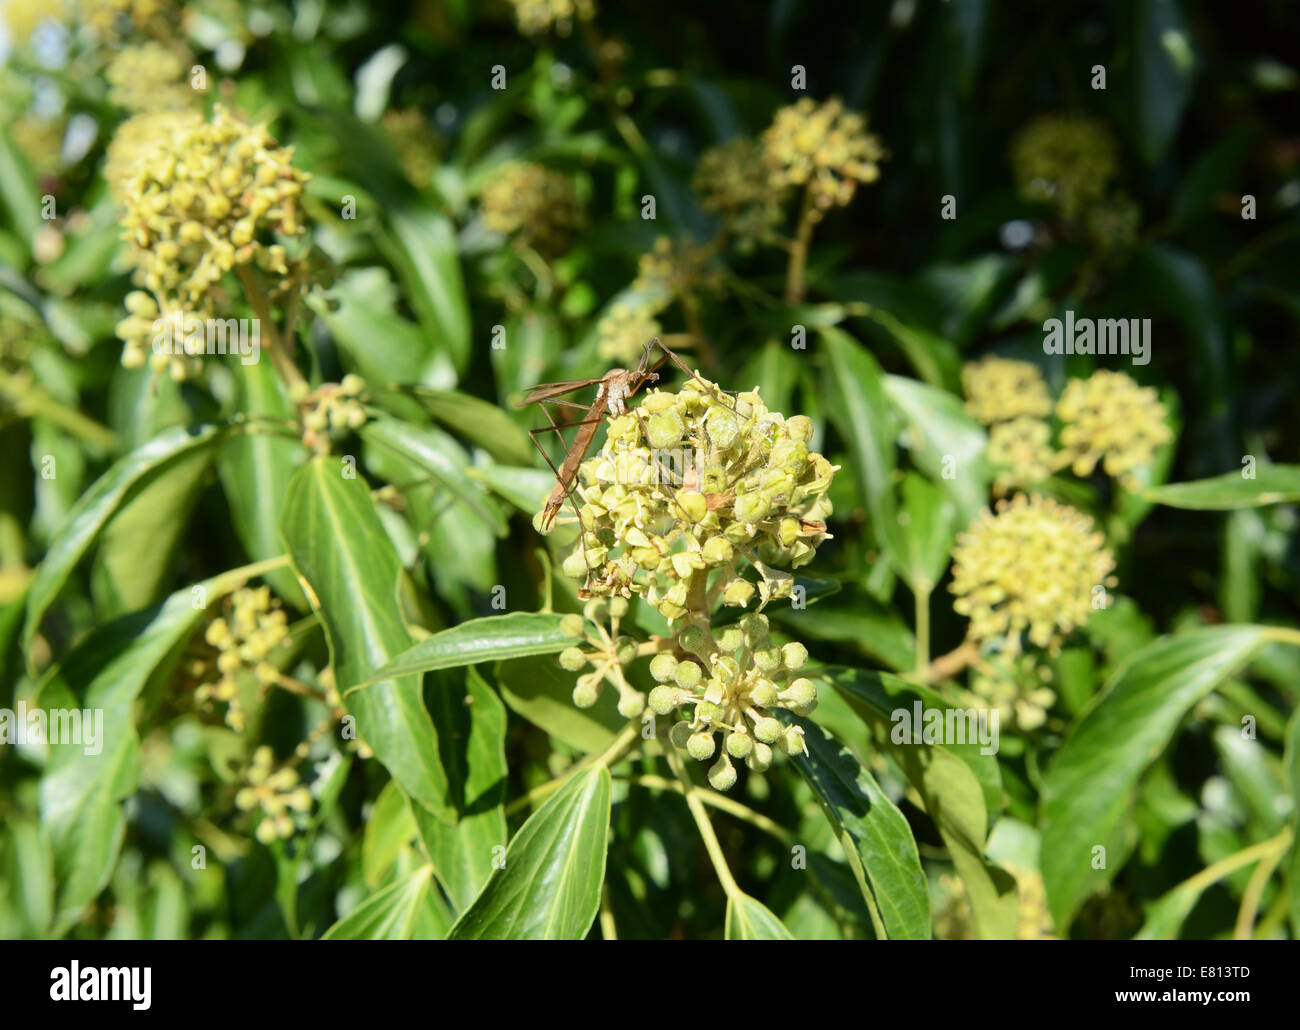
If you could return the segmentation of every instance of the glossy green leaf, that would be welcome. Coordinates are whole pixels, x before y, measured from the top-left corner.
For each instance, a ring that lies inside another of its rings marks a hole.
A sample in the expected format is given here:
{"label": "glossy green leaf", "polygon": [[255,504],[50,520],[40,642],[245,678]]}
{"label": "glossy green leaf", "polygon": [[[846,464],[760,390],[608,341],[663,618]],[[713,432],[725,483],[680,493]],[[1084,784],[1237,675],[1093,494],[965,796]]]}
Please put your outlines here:
{"label": "glossy green leaf", "polygon": [[[55,923],[64,926],[75,920],[109,881],[127,825],[120,803],[135,790],[139,775],[140,749],[133,718],[135,702],[158,664],[193,630],[203,612],[193,604],[193,592],[187,586],[153,609],[128,615],[90,633],[61,664],[49,671],[41,682],[41,705],[102,711],[102,733],[94,749],[83,736],[83,744],[65,743],[50,746],[50,757],[40,784],[40,817],[50,836],[59,886]],[[211,590],[213,580],[201,585]]]}
{"label": "glossy green leaf", "polygon": [[509,612],[501,615],[469,620],[430,636],[390,659],[382,668],[371,670],[364,682],[372,683],[382,679],[485,662],[556,653],[573,644],[573,640],[559,632],[563,615],[556,613]]}
{"label": "glossy green leaf", "polygon": [[572,696],[577,674],[562,669],[554,658],[536,657],[499,663],[496,676],[503,698],[510,708],[534,725],[576,750],[586,753],[598,752],[610,744],[617,732],[628,722],[617,712],[617,693],[610,689],[602,690],[596,704],[584,710],[573,705]]}
{"label": "glossy green leaf", "polygon": [[804,729],[807,754],[794,757],[794,764],[813,789],[834,827],[865,899],[878,910],[887,936],[892,939],[930,939],[930,911],[927,885],[914,837],[905,817],[881,789],[857,758],[825,729],[797,716],[789,720]]}
{"label": "glossy green leaf", "polygon": [[1149,500],[1172,507],[1197,510],[1224,510],[1255,507],[1300,501],[1300,465],[1261,465],[1254,468],[1255,478],[1245,478],[1242,471],[1229,472],[1216,477],[1184,483],[1168,484],[1144,490],[1142,495]]}
{"label": "glossy green leaf", "polygon": [[725,940],[793,940],[792,936],[781,920],[758,900],[744,893],[737,893],[729,896],[725,920]]}
{"label": "glossy green leaf", "polygon": [[401,567],[364,481],[344,477],[345,465],[336,458],[320,456],[301,468],[290,483],[283,514],[282,533],[294,567],[313,591],[329,646],[338,687],[347,711],[356,718],[356,731],[405,792],[440,818],[452,821],[456,815],[448,799],[448,780],[439,755],[437,730],[423,704],[419,676],[403,674],[377,681],[367,679],[373,671],[410,647],[411,640],[396,596]]}
{"label": "glossy green leaf", "polygon": [[450,925],[450,916],[439,896],[431,865],[426,864],[369,897],[353,911],[330,927],[321,939],[328,940],[404,940],[437,938],[443,936]]}
{"label": "glossy green leaf", "polygon": [[[1118,870],[1126,855],[1124,817],[1140,774],[1168,744],[1187,711],[1248,660],[1265,644],[1265,631],[1255,626],[1223,626],[1199,629],[1157,640],[1118,669],[1100,696],[1081,717],[1050,764],[1042,788],[1041,826],[1043,837],[1042,870],[1052,916],[1059,930],[1066,930],[1086,897],[1104,887]],[[1094,868],[1100,848],[1105,848],[1105,868]]]}
{"label": "glossy green leaf", "polygon": [[377,797],[366,820],[361,851],[362,880],[373,889],[380,883],[396,861],[398,854],[416,836],[416,825],[411,806],[395,781],[390,780]]}
{"label": "glossy green leaf", "polygon": [[424,411],[447,429],[482,448],[498,461],[508,465],[531,465],[537,453],[528,436],[500,407],[468,394],[450,390],[436,390],[425,388],[411,388],[402,391],[403,395],[412,397]]}
{"label": "glossy green leaf", "polygon": [[43,617],[71,573],[108,521],[151,476],[188,455],[211,446],[225,434],[226,426],[204,425],[195,427],[177,427],[167,430],[146,444],[120,459],[81,496],[52,540],[31,584],[23,636],[24,650],[30,654],[31,644]]}
{"label": "glossy green leaf", "polygon": [[6,827],[7,845],[6,851],[7,879],[11,889],[12,902],[24,939],[39,939],[46,935],[52,919],[55,893],[54,864],[47,832],[39,823],[27,818],[12,818]]}
{"label": "glossy green leaf", "polygon": [[862,503],[876,525],[890,525],[894,516],[892,477],[896,466],[895,446],[891,412],[883,386],[884,374],[871,354],[844,331],[834,327],[826,327],[819,332],[828,358],[828,392],[832,402],[829,411],[830,419],[848,445],[855,467]]}
{"label": "glossy green leaf", "polygon": [[831,641],[855,647],[865,655],[891,669],[900,671],[913,667],[915,660],[915,641],[911,630],[895,610],[866,597],[857,596],[849,600],[822,602],[811,608],[800,610],[775,606],[767,611],[769,618],[785,627],[798,639]]}
{"label": "glossy green leaf", "polygon": [[900,440],[911,452],[916,465],[930,480],[948,492],[958,509],[958,528],[963,529],[987,504],[989,472],[983,456],[988,442],[985,430],[965,412],[961,400],[947,392],[909,378],[891,375],[884,378],[885,393],[904,426]]}
{"label": "glossy green leaf", "polygon": [[[232,434],[221,447],[216,464],[221,485],[231,513],[232,527],[250,561],[266,561],[284,553],[279,527],[288,485],[304,452],[300,443],[294,439],[264,431]],[[239,410],[254,417],[291,419],[296,412],[269,360],[246,365],[235,361],[231,367],[239,390]],[[279,596],[303,609],[306,603],[290,569],[270,572],[265,578]]]}
{"label": "glossy green leaf", "polygon": [[507,774],[504,743],[507,717],[505,706],[475,669],[466,671],[464,690],[453,689],[449,683],[431,691],[428,699],[447,746],[443,758],[451,783],[451,796],[459,817],[455,826],[447,826],[417,808],[415,815],[420,837],[451,903],[459,912],[468,908],[492,874],[493,864],[507,840],[507,827],[503,804]]}
{"label": "glossy green leaf", "polygon": [[449,939],[582,939],[597,915],[604,876],[611,800],[611,782],[608,770],[600,766],[577,772],[528,819],[505,851],[504,868],[496,869],[480,895],[450,931]]}
{"label": "glossy green leaf", "polygon": [[914,593],[929,593],[939,581],[947,565],[956,527],[957,508],[946,493],[923,477],[909,471],[904,475],[901,491],[902,502],[890,531],[894,537],[894,556],[900,575],[908,582]]}
{"label": "glossy green leaf", "polygon": [[405,294],[418,315],[425,332],[432,335],[434,344],[439,351],[450,355],[457,370],[464,370],[470,360],[471,324],[455,229],[448,217],[424,208],[402,208],[389,213],[390,232],[381,237],[381,245],[387,251],[405,286]]}

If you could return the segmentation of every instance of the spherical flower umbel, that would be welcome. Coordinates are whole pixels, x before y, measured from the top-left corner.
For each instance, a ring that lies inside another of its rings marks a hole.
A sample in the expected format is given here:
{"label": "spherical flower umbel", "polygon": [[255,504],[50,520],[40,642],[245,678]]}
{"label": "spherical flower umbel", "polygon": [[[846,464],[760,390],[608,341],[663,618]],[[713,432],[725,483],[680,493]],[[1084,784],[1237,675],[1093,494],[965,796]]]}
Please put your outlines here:
{"label": "spherical flower umbel", "polygon": [[126,209],[122,222],[139,283],[163,301],[173,300],[191,307],[201,301],[226,272],[259,258],[278,236],[291,238],[305,231],[299,216],[299,200],[307,177],[292,166],[292,149],[277,146],[264,125],[250,125],[218,105],[209,121],[196,114],[175,118],[170,124],[171,134],[142,145],[122,187]]}
{"label": "spherical flower umbel", "polygon": [[1009,421],[996,423],[990,427],[986,458],[995,471],[994,491],[1000,497],[1015,487],[1030,487],[1048,478],[1053,470],[1054,453],[1051,444],[1051,426],[1042,419],[1027,415],[1017,417]]}
{"label": "spherical flower umbel", "polygon": [[[641,595],[671,621],[703,608],[705,595],[737,608],[789,595],[793,577],[778,570],[795,569],[811,561],[817,546],[827,537],[825,520],[832,510],[826,492],[836,467],[809,448],[812,421],[769,411],[755,392],[729,396],[714,384],[693,377],[679,391],[651,390],[640,406],[609,420],[604,448],[580,467],[578,489],[582,535],[563,567],[568,575],[587,578],[586,590],[595,595]],[[740,572],[745,563],[760,573],[757,585]]]}
{"label": "spherical flower umbel", "polygon": [[200,705],[218,702],[227,705],[225,720],[232,729],[242,730],[247,719],[239,698],[239,673],[251,673],[258,683],[264,686],[276,681],[280,673],[268,660],[288,638],[287,616],[279,601],[272,596],[268,586],[258,588],[241,588],[224,600],[224,615],[209,623],[203,637],[204,646],[191,655],[186,671],[191,680],[199,682],[193,696]]}
{"label": "spherical flower umbel", "polygon": [[1056,413],[1061,422],[1059,465],[1070,467],[1075,476],[1089,476],[1100,462],[1104,472],[1132,491],[1141,487],[1137,472],[1153,464],[1157,450],[1172,440],[1166,410],[1154,388],[1140,386],[1127,375],[1102,369],[1085,380],[1071,379],[1056,406]]}
{"label": "spherical flower umbel", "polygon": [[[596,703],[606,684],[612,685],[619,695],[618,712],[627,718],[635,718],[645,709],[645,695],[629,684],[623,673],[624,666],[636,658],[640,652],[634,640],[619,633],[620,621],[628,615],[629,605],[625,597],[593,598],[586,603],[582,616],[572,612],[562,620],[561,631],[576,642],[561,652],[558,658],[560,666],[567,672],[580,672],[590,665],[591,669],[578,677],[572,693],[574,704],[580,708],[588,708]],[[583,650],[583,642],[591,649]]]}
{"label": "spherical flower umbel", "polygon": [[953,578],[949,588],[955,596],[954,611],[969,618],[968,637],[978,643],[999,641],[1006,654],[1019,654],[1022,634],[1035,646],[1057,652],[1065,636],[1084,623],[1093,609],[1094,596],[1105,599],[1104,587],[1115,586],[1113,557],[1089,517],[1051,499],[1019,494],[1010,501],[999,501],[996,515],[987,509],[958,537],[953,553]]}
{"label": "spherical flower umbel", "polygon": [[584,223],[584,213],[578,192],[571,177],[531,162],[511,162],[500,168],[484,186],[480,198],[485,228],[506,236],[547,256],[558,253],[567,248],[573,232]]}
{"label": "spherical flower umbel", "polygon": [[980,658],[972,675],[971,688],[982,705],[997,711],[1001,725],[1027,732],[1037,729],[1046,722],[1048,711],[1056,701],[1056,694],[1048,684],[1051,680],[1051,667],[1039,663],[1031,652],[1013,656],[996,654]]}
{"label": "spherical flower umbel", "polygon": [[776,186],[767,176],[754,173],[764,162],[763,144],[750,138],[740,137],[706,150],[701,156],[692,183],[703,209],[720,215],[727,232],[735,238],[738,249],[745,252],[770,239],[783,217],[783,205],[789,194],[788,187]]}
{"label": "spherical flower umbel", "polygon": [[878,138],[866,131],[866,118],[862,114],[846,110],[838,97],[821,103],[806,98],[777,111],[772,124],[763,134],[764,157],[772,185],[778,189],[790,187],[810,189],[813,217],[832,207],[847,205],[852,199],[858,185],[875,182],[880,176],[879,162],[886,156]]}
{"label": "spherical flower umbel", "polygon": [[717,291],[721,285],[719,276],[709,268],[709,250],[684,239],[675,240],[669,237],[663,236],[657,238],[651,251],[641,256],[638,263],[638,273],[632,289],[666,303],[702,290]]}
{"label": "spherical flower umbel", "polygon": [[171,109],[180,110],[193,103],[196,95],[186,79],[192,57],[182,46],[167,46],[155,41],[148,41],[138,46],[125,47],[114,56],[105,71],[105,77],[110,85],[109,98],[113,104],[132,112]]}
{"label": "spherical flower umbel", "polygon": [[697,760],[712,762],[707,779],[716,790],[725,791],[735,784],[737,776],[733,761],[743,761],[752,770],[762,772],[770,766],[775,749],[793,755],[807,752],[801,727],[786,725],[772,713],[777,708],[805,716],[817,706],[816,684],[799,674],[808,656],[806,648],[795,641],[779,647],[771,641],[766,616],[749,612],[734,624],[709,637],[688,626],[675,641],[684,658],[665,652],[652,659],[650,671],[659,685],[650,692],[647,706],[658,715],[667,715],[681,708],[691,709],[671,728],[671,743]]}
{"label": "spherical flower umbel", "polygon": [[629,367],[633,366],[645,349],[646,341],[660,335],[661,327],[655,316],[661,305],[642,303],[629,299],[614,302],[597,323],[597,351],[602,359]]}
{"label": "spherical flower umbel", "polygon": [[1040,369],[1032,363],[989,356],[979,361],[965,364],[961,370],[967,412],[986,426],[1022,416],[1044,417],[1051,413],[1052,402]]}
{"label": "spherical flower umbel", "polygon": [[1116,147],[1113,136],[1105,123],[1095,119],[1056,115],[1048,115],[1036,119],[1020,131],[1012,145],[1011,162],[1018,187],[1025,200],[1055,205],[1065,220],[1074,221],[1103,197],[1117,169]]}
{"label": "spherical flower umbel", "polygon": [[595,17],[596,11],[594,0],[510,0],[520,32],[529,36],[539,35],[551,29],[561,36],[569,35],[575,21],[589,21]]}
{"label": "spherical flower umbel", "polygon": [[260,810],[261,817],[255,831],[255,836],[261,843],[269,845],[276,840],[291,837],[297,829],[295,817],[309,812],[312,805],[311,791],[300,783],[298,772],[289,765],[275,770],[272,748],[264,745],[256,750],[251,763],[244,776],[245,784],[235,795],[235,806],[242,811]]}
{"label": "spherical flower umbel", "polygon": [[303,431],[302,439],[305,446],[321,454],[329,453],[332,441],[360,429],[369,418],[363,399],[366,388],[365,380],[355,374],[348,374],[338,383],[326,383],[311,391],[295,395]]}

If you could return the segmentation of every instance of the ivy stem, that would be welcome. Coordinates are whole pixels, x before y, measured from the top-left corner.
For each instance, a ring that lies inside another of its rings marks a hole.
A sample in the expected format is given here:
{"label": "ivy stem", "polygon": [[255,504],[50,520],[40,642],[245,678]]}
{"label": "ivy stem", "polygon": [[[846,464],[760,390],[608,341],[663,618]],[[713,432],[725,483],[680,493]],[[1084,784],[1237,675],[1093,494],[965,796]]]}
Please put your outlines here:
{"label": "ivy stem", "polygon": [[272,319],[268,299],[252,271],[247,265],[238,265],[236,271],[249,303],[264,330],[265,347],[270,354],[274,367],[285,383],[291,390],[296,387],[306,390],[308,385],[287,351]]}
{"label": "ivy stem", "polygon": [[807,258],[814,226],[812,194],[811,186],[807,186],[804,192],[795,239],[790,246],[784,297],[785,303],[793,305],[802,301],[805,293],[805,278]]}
{"label": "ivy stem", "polygon": [[113,431],[78,411],[65,405],[32,380],[26,373],[13,374],[0,370],[0,395],[12,403],[16,412],[23,417],[43,417],[87,442],[105,451],[111,451],[117,447],[117,436]]}
{"label": "ivy stem", "polygon": [[253,563],[233,569],[219,575],[212,580],[213,593],[220,596],[230,592],[251,579],[288,566],[290,562],[289,555],[282,555],[275,558]]}
{"label": "ivy stem", "polygon": [[[732,799],[716,793],[693,787],[691,791],[706,805],[716,808],[752,825],[787,845],[794,841],[793,834],[769,818]],[[625,778],[624,782],[649,789],[671,791],[685,795],[686,791],[680,782],[652,774],[645,774]]]}
{"label": "ivy stem", "polygon": [[1265,844],[1272,845],[1271,850],[1262,855],[1243,893],[1234,929],[1234,940],[1253,940],[1253,930],[1258,909],[1265,887],[1290,846],[1293,831],[1288,827]]}
{"label": "ivy stem", "polygon": [[1201,892],[1239,868],[1249,865],[1257,860],[1271,856],[1274,851],[1285,852],[1292,838],[1292,829],[1287,827],[1274,837],[1230,855],[1214,863],[1171,889],[1170,893],[1176,891]]}
{"label": "ivy stem", "polygon": [[609,895],[608,880],[602,884],[600,911],[600,922],[603,940],[618,940],[616,926]]}
{"label": "ivy stem", "polygon": [[730,870],[719,841],[714,831],[703,803],[700,799],[680,757],[669,743],[663,747],[664,755],[681,785],[687,805],[690,811],[720,882],[729,900],[743,895]]}
{"label": "ivy stem", "polygon": [[966,640],[954,650],[933,660],[914,674],[915,679],[923,683],[932,683],[953,676],[978,658],[978,647],[972,640]]}

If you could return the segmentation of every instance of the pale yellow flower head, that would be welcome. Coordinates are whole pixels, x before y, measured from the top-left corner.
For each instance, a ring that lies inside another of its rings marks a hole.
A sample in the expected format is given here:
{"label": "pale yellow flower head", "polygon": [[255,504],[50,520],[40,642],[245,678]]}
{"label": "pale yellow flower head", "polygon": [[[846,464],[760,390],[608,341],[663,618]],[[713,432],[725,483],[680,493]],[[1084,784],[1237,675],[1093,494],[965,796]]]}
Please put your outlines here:
{"label": "pale yellow flower head", "polygon": [[719,276],[709,266],[709,250],[688,240],[662,236],[657,238],[651,251],[641,256],[633,289],[666,302],[704,290],[717,291],[720,286]]}
{"label": "pale yellow flower head", "polygon": [[1047,684],[1052,680],[1050,667],[1039,663],[1033,653],[1015,655],[994,654],[980,658],[972,674],[971,688],[983,706],[997,710],[1000,725],[1030,732],[1042,726],[1046,721],[1048,712],[1056,700],[1056,694]]}
{"label": "pale yellow flower head", "polygon": [[685,706],[691,711],[672,727],[670,742],[698,761],[710,761],[709,782],[717,790],[726,791],[734,785],[738,776],[733,761],[743,761],[752,771],[763,772],[771,765],[776,749],[792,755],[807,752],[801,727],[787,726],[773,714],[777,708],[805,716],[817,706],[817,690],[812,680],[799,674],[808,656],[807,648],[795,641],[779,647],[770,640],[767,617],[749,612],[736,623],[708,637],[696,627],[685,627],[675,641],[684,659],[667,652],[657,655],[651,662],[651,675],[660,685],[651,690],[647,704],[654,713],[665,716]]}
{"label": "pale yellow flower head", "polygon": [[783,205],[789,194],[788,187],[775,186],[768,176],[755,173],[764,163],[764,147],[758,141],[747,138],[737,138],[707,150],[701,155],[692,183],[703,209],[720,215],[727,230],[735,239],[739,250],[746,251],[770,239],[783,217]]}
{"label": "pale yellow flower head", "polygon": [[597,323],[598,353],[603,360],[626,367],[634,366],[650,341],[661,333],[661,327],[655,316],[659,306],[647,303],[638,303],[628,300],[615,302]]}
{"label": "pale yellow flower head", "polygon": [[969,618],[968,637],[979,643],[999,641],[1004,652],[1015,655],[1022,649],[1022,634],[1035,646],[1056,651],[1065,637],[1086,621],[1093,608],[1094,596],[1106,597],[1096,589],[1113,586],[1114,559],[1089,517],[1052,499],[1018,494],[1013,500],[998,502],[996,514],[986,509],[965,532],[959,534],[953,553],[953,578],[949,588],[956,597],[954,611]]}
{"label": "pale yellow flower head", "polygon": [[384,113],[378,124],[396,150],[403,173],[412,186],[421,189],[429,184],[436,168],[440,141],[422,110],[417,107],[402,109],[392,109]]}
{"label": "pale yellow flower head", "polygon": [[195,684],[194,699],[201,707],[220,703],[226,706],[225,721],[238,732],[244,728],[246,717],[240,698],[239,675],[248,674],[264,686],[275,681],[279,674],[270,660],[288,639],[287,616],[279,601],[271,595],[269,587],[241,588],[223,600],[222,615],[208,624],[201,639],[191,642],[185,669],[188,679]]}
{"label": "pale yellow flower head", "polygon": [[589,21],[595,17],[596,7],[594,0],[510,0],[520,32],[529,36],[539,35],[553,29],[557,35],[566,36],[570,34],[575,22]]}
{"label": "pale yellow flower head", "polygon": [[990,356],[976,362],[964,364],[962,371],[962,381],[966,399],[966,411],[986,426],[1024,416],[1043,417],[1052,411],[1052,402],[1042,375],[1037,366],[1031,363]]}
{"label": "pale yellow flower head", "polygon": [[1018,188],[1027,201],[1053,204],[1067,221],[1074,221],[1102,198],[1117,169],[1116,148],[1114,138],[1105,123],[1094,119],[1049,114],[1036,119],[1019,132],[1012,145],[1011,161]]}
{"label": "pale yellow flower head", "polygon": [[584,213],[577,189],[569,176],[531,162],[511,162],[500,168],[482,189],[480,200],[485,225],[490,230],[512,238],[544,255],[558,254],[567,248],[573,232],[584,223]]}
{"label": "pale yellow flower head", "polygon": [[1034,486],[1048,478],[1053,470],[1054,453],[1051,444],[1051,427],[1042,419],[1026,414],[1007,421],[995,423],[990,427],[986,458],[995,471],[994,491],[999,497],[1015,488]]}
{"label": "pale yellow flower head", "polygon": [[290,837],[296,832],[302,817],[312,809],[311,791],[301,783],[297,771],[288,765],[276,770],[272,748],[264,745],[257,749],[244,775],[245,785],[235,795],[235,806],[243,812],[259,811],[261,816],[254,834],[263,845]]}
{"label": "pale yellow flower head", "polygon": [[1085,380],[1071,379],[1056,406],[1056,413],[1061,423],[1059,464],[1068,465],[1076,476],[1087,477],[1100,462],[1105,473],[1132,491],[1142,486],[1138,470],[1151,466],[1158,450],[1172,440],[1166,410],[1154,388],[1140,386],[1127,375],[1102,369]]}
{"label": "pale yellow flower head", "polygon": [[819,104],[808,97],[777,111],[773,123],[763,134],[764,156],[772,184],[776,189],[809,187],[815,214],[852,201],[858,185],[875,182],[880,176],[879,162],[886,156],[878,138],[866,131],[866,118],[862,114],[846,110],[838,97]]}
{"label": "pale yellow flower head", "polygon": [[[580,467],[578,490],[583,537],[563,566],[566,574],[585,578],[592,594],[641,595],[671,622],[700,606],[691,595],[706,579],[725,605],[747,607],[752,600],[789,596],[793,578],[776,570],[796,569],[812,560],[817,546],[827,537],[825,520],[832,510],[826,492],[836,467],[807,447],[812,431],[811,420],[770,412],[754,392],[730,397],[713,384],[691,379],[677,392],[653,389],[638,407],[609,420],[604,448]],[[759,570],[758,586],[740,573],[745,564]]]}
{"label": "pale yellow flower head", "polygon": [[137,46],[126,47],[116,53],[105,70],[105,76],[109,84],[109,98],[112,103],[131,112],[158,110],[180,110],[193,105],[196,96],[187,79],[190,66],[190,54],[181,46],[166,46],[157,42],[149,41]]}
{"label": "pale yellow flower head", "polygon": [[142,143],[124,176],[122,191],[126,207],[122,221],[139,282],[156,296],[194,305],[204,299],[210,288],[232,269],[267,257],[276,236],[292,237],[305,232],[298,208],[307,176],[292,166],[293,149],[277,146],[264,125],[250,125],[218,105],[209,121],[196,114],[176,116],[165,124],[173,130],[169,136]]}

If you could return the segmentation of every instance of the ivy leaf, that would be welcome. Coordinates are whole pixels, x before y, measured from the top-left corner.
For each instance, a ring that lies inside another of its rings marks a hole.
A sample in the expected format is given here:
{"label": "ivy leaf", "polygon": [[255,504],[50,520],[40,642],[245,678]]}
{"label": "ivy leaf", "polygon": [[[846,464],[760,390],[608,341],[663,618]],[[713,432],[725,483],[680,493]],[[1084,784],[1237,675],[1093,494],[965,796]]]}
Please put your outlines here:
{"label": "ivy leaf", "polygon": [[363,685],[394,677],[485,662],[556,653],[573,644],[573,640],[560,633],[562,614],[514,612],[470,620],[434,634],[393,657],[365,681]]}
{"label": "ivy leaf", "polygon": [[505,846],[508,834],[503,804],[507,773],[505,749],[506,709],[500,699],[474,668],[467,671],[464,690],[453,689],[451,684],[440,684],[427,694],[437,724],[442,728],[445,746],[443,761],[451,781],[451,796],[459,817],[454,828],[432,818],[416,805],[415,818],[420,837],[451,902],[459,912],[469,907],[491,875],[498,848]]}
{"label": "ivy leaf", "polygon": [[[420,387],[401,388],[400,394],[411,398],[430,416],[449,430],[482,448],[496,460],[508,466],[529,466],[537,455],[527,435],[500,407],[468,394],[452,390],[437,390]],[[377,391],[379,397],[385,392]]]}
{"label": "ivy leaf", "polygon": [[931,926],[927,882],[920,863],[916,842],[905,817],[848,749],[824,728],[794,715],[783,721],[803,727],[808,753],[792,759],[815,793],[837,833],[867,906],[878,911],[889,939],[929,939]]}
{"label": "ivy leaf", "polygon": [[779,918],[760,902],[747,894],[737,892],[729,897],[725,920],[725,940],[793,940],[792,936]]}
{"label": "ivy leaf", "polygon": [[590,929],[598,910],[605,869],[611,799],[611,778],[606,768],[599,766],[577,772],[526,821],[505,852],[503,868],[496,870],[476,900],[451,929],[448,939],[582,939]]}
{"label": "ivy leaf", "polygon": [[[1199,629],[1156,640],[1118,669],[1100,695],[1078,721],[1048,768],[1041,792],[1042,868],[1050,909],[1056,926],[1063,934],[1086,897],[1105,886],[1126,858],[1124,817],[1139,776],[1168,745],[1180,721],[1192,707],[1266,644],[1266,629],[1254,626],[1220,626]],[[1105,848],[1105,867],[1097,868],[1094,862],[1097,847]]]}
{"label": "ivy leaf", "polygon": [[357,731],[405,792],[446,822],[455,820],[455,811],[448,798],[448,779],[440,759],[437,730],[422,702],[420,677],[404,673],[366,682],[366,675],[412,645],[396,595],[401,566],[367,488],[360,479],[344,477],[335,460],[324,456],[312,460],[293,477],[286,497],[281,530],[294,567],[310,587],[321,617],[340,694],[347,711],[356,718]]}
{"label": "ivy leaf", "polygon": [[27,612],[23,632],[23,649],[30,656],[32,643],[44,615],[76,566],[109,520],[150,477],[196,451],[212,446],[228,430],[224,425],[209,424],[193,427],[176,427],[169,429],[116,462],[78,500],[53,538],[29,588]]}
{"label": "ivy leaf", "polygon": [[1141,493],[1145,499],[1171,507],[1196,510],[1229,510],[1300,501],[1300,465],[1259,465],[1253,479],[1244,478],[1239,470],[1202,480],[1151,487]]}
{"label": "ivy leaf", "polygon": [[335,923],[323,936],[323,940],[406,940],[443,938],[450,923],[450,915],[438,894],[431,864],[426,864],[369,897],[353,911]]}

